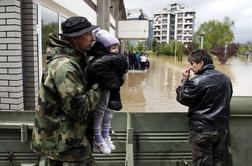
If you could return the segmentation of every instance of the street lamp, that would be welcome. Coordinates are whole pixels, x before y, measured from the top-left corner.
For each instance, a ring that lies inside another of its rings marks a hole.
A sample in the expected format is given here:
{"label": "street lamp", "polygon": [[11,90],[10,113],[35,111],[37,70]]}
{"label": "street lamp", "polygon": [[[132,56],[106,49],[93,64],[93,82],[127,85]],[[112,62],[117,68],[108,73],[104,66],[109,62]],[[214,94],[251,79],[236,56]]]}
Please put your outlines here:
{"label": "street lamp", "polygon": [[175,62],[177,58],[177,41],[175,40],[174,39],[175,43],[175,48],[174,51],[175,49],[174,55],[175,53]]}
{"label": "street lamp", "polygon": [[225,48],[224,51],[224,57],[228,56],[227,55],[227,51],[228,43],[226,40],[224,47]]}
{"label": "street lamp", "polygon": [[199,34],[201,38],[201,43],[200,48],[203,49],[203,45],[205,32],[200,32]]}

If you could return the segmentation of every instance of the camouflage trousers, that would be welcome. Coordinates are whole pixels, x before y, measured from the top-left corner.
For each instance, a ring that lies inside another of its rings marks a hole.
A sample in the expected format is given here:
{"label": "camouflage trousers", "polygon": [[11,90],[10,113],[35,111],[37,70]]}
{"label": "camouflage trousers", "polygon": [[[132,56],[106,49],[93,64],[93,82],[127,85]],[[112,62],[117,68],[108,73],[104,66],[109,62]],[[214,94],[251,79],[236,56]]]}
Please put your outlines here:
{"label": "camouflage trousers", "polygon": [[227,158],[227,138],[228,134],[227,131],[223,130],[213,131],[199,131],[191,130],[190,133],[190,142],[192,145],[192,155],[193,165],[196,166],[226,166],[228,165]]}
{"label": "camouflage trousers", "polygon": [[47,160],[47,165],[45,166],[98,166],[94,159],[84,160],[86,161],[71,162],[65,162],[56,160],[48,159]]}

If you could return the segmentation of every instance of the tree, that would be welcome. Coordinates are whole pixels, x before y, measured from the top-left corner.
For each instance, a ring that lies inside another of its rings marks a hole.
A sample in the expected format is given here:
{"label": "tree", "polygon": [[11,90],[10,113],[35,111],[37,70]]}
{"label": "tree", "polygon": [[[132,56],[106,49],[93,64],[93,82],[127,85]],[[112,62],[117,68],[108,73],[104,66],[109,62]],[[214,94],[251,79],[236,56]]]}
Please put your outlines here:
{"label": "tree", "polygon": [[183,57],[183,45],[182,43],[175,40],[174,40],[169,43],[170,44],[164,43],[158,44],[156,48],[156,54],[159,55],[173,56],[177,55],[176,56],[178,60],[178,61],[182,61]]}
{"label": "tree", "polygon": [[238,55],[245,55],[247,51],[248,52],[252,52],[252,43],[250,42],[248,42],[245,44],[240,45],[238,53],[240,54]]}
{"label": "tree", "polygon": [[47,44],[46,44],[48,39],[48,35],[51,33],[58,33],[58,25],[57,21],[55,24],[55,22],[48,24],[44,24],[43,20],[42,23],[42,35],[43,33],[42,38],[42,51],[44,55],[46,52]]}
{"label": "tree", "polygon": [[144,51],[145,47],[144,42],[140,42],[140,40],[137,44],[136,49],[141,52]]}
{"label": "tree", "polygon": [[158,44],[156,39],[154,38],[152,42],[152,51],[155,52],[156,52],[156,51]]}
{"label": "tree", "polygon": [[171,54],[171,55],[176,56],[177,60],[181,62],[183,59],[183,45],[182,43],[175,40],[174,40],[170,42],[169,45],[170,50]]}
{"label": "tree", "polygon": [[195,38],[197,43],[200,43],[200,36],[203,35],[204,35],[204,48],[208,50],[213,48],[219,45],[224,46],[226,41],[227,42],[229,43],[232,42],[234,39],[234,32],[233,34],[234,21],[229,18],[230,17],[225,17],[223,22],[221,22],[217,20],[211,20],[200,25],[199,29],[198,30],[195,34]]}
{"label": "tree", "polygon": [[129,43],[131,42],[127,41],[127,45],[126,46],[128,47],[126,47],[128,51],[133,52],[134,50],[134,46]]}
{"label": "tree", "polygon": [[227,62],[228,58],[235,56],[236,56],[239,48],[239,44],[231,43],[232,44],[227,44],[225,47],[220,45],[217,46],[212,49],[211,50],[210,52],[215,55],[217,56],[218,60],[221,64],[225,64]]}

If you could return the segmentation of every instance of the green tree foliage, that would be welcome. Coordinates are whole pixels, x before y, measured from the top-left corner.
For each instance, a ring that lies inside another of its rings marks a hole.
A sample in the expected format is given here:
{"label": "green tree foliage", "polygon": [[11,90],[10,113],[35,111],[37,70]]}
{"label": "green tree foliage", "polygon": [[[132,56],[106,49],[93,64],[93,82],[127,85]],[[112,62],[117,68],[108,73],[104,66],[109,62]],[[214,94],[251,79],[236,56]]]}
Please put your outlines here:
{"label": "green tree foliage", "polygon": [[233,31],[234,25],[234,21],[229,18],[230,17],[225,17],[223,22],[221,22],[217,20],[211,20],[200,25],[199,29],[198,30],[195,34],[194,38],[195,38],[197,43],[200,43],[200,37],[203,33],[204,35],[204,45],[203,47],[208,50],[213,48],[216,46],[220,45],[224,46],[225,42],[231,43],[234,39],[234,35]]}
{"label": "green tree foliage", "polygon": [[[178,61],[182,62],[183,58],[183,54],[184,56],[183,51],[183,44],[181,42],[177,42],[176,40],[176,56]],[[175,55],[175,50],[174,53]]]}
{"label": "green tree foliage", "polygon": [[172,50],[171,45],[165,43],[161,43],[157,48],[156,52],[158,56],[159,55],[163,55],[172,56]]}
{"label": "green tree foliage", "polygon": [[136,48],[137,50],[141,52],[144,51],[145,47],[144,42],[138,42]]}
{"label": "green tree foliage", "polygon": [[238,54],[240,55],[244,55],[246,52],[250,51],[248,52],[252,52],[252,43],[250,42],[245,43],[247,44],[241,44],[239,47]]}
{"label": "green tree foliage", "polygon": [[152,51],[155,52],[156,52],[158,45],[158,43],[156,39],[154,38],[152,42]]}
{"label": "green tree foliage", "polygon": [[182,61],[183,57],[183,44],[180,42],[174,40],[169,43],[170,44],[163,43],[159,45],[157,45],[156,50],[156,54],[158,55],[175,56],[176,56],[176,57],[178,61]]}
{"label": "green tree foliage", "polygon": [[128,42],[127,43],[127,50],[131,52],[135,51],[134,50],[134,46],[132,45]]}
{"label": "green tree foliage", "polygon": [[56,23],[44,24],[42,21],[42,35],[43,33],[42,38],[42,51],[44,55],[46,52],[47,44],[46,44],[48,39],[48,35],[51,33],[58,33],[58,29],[59,29],[57,21]]}

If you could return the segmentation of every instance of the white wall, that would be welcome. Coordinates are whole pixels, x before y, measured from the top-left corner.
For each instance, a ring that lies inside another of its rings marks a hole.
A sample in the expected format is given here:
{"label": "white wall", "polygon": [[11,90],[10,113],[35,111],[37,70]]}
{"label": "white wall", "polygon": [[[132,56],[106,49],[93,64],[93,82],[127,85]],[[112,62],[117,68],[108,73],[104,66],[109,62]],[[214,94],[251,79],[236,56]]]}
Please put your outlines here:
{"label": "white wall", "polygon": [[119,21],[118,24],[118,38],[123,39],[146,39],[148,38],[149,28],[149,24],[148,20],[132,20],[128,21]]}
{"label": "white wall", "polygon": [[59,5],[69,10],[77,15],[87,17],[88,19],[91,23],[96,25],[97,23],[97,15],[95,11],[91,8],[82,0],[51,0],[53,1]]}

